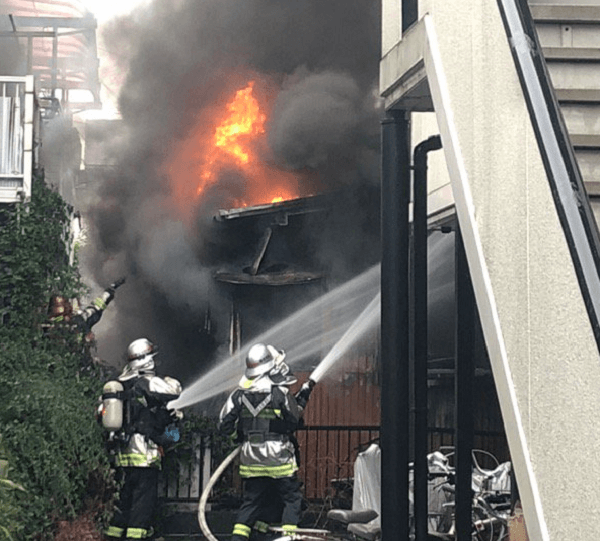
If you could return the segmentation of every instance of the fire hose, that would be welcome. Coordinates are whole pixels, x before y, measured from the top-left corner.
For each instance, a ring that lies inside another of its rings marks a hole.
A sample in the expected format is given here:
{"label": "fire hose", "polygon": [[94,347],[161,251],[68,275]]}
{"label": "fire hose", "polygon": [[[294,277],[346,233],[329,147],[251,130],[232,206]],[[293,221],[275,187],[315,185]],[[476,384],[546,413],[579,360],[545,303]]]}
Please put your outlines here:
{"label": "fire hose", "polygon": [[235,458],[239,454],[241,447],[238,447],[231,452],[223,461],[211,476],[201,496],[198,509],[198,521],[203,534],[210,541],[218,541],[218,540],[209,529],[205,514],[206,503],[214,485],[223,472]]}

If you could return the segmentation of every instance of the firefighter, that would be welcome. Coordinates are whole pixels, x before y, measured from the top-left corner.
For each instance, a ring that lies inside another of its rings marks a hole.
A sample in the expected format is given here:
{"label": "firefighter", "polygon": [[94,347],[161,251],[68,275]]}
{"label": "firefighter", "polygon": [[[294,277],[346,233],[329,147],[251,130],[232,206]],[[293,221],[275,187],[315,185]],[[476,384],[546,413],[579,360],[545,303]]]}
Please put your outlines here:
{"label": "firefighter", "polygon": [[273,502],[268,498],[275,493],[283,505],[281,520],[284,533],[294,533],[300,519],[302,499],[299,481],[296,474],[298,467],[296,448],[294,444],[294,433],[301,419],[302,409],[288,387],[296,382],[283,360],[286,354],[270,345],[259,343],[250,348],[247,355],[245,374],[236,390],[229,396],[220,413],[220,429],[223,434],[235,436],[241,447],[239,473],[243,480],[243,501],[233,529],[232,541],[247,541],[257,521],[262,521],[267,513],[272,510]]}
{"label": "firefighter", "polygon": [[48,307],[48,322],[44,326],[44,331],[48,334],[51,330],[64,327],[80,333],[83,339],[87,342],[93,341],[92,327],[99,322],[105,309],[114,298],[116,289],[125,283],[125,278],[121,278],[108,287],[85,308],[81,310],[73,311],[73,307],[68,299],[60,295],[53,295],[50,299]]}
{"label": "firefighter", "polygon": [[[114,384],[122,391],[103,394],[102,420],[110,419],[108,443],[109,452],[113,455],[114,464],[121,476],[123,481],[114,515],[105,534],[106,538],[113,541],[117,539],[137,540],[153,536],[153,526],[158,497],[158,479],[164,448],[180,438],[175,424],[182,416],[181,412],[166,408],[169,402],[178,398],[182,391],[181,383],[174,378],[155,376],[155,356],[158,350],[152,342],[144,337],[131,342],[127,350],[128,362]],[[112,406],[121,417],[116,425],[114,412],[109,410]]]}

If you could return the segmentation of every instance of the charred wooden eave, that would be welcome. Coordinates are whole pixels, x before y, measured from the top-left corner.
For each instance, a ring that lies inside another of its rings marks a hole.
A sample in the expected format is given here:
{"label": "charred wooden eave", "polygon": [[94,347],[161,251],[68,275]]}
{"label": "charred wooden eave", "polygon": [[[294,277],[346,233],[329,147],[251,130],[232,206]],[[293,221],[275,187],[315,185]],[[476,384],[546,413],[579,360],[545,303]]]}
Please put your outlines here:
{"label": "charred wooden eave", "polygon": [[330,193],[274,203],[219,211],[213,220],[226,224],[253,224],[262,230],[262,235],[257,241],[255,253],[250,264],[242,269],[222,269],[215,272],[213,276],[216,281],[229,284],[238,285],[273,286],[299,285],[316,282],[325,278],[324,274],[320,272],[287,268],[283,269],[261,268],[268,247],[275,230],[288,225],[290,216],[298,216],[329,211],[337,194]]}
{"label": "charred wooden eave", "polygon": [[287,225],[289,215],[295,215],[326,211],[330,208],[333,199],[336,194],[323,194],[312,196],[269,204],[259,205],[251,207],[236,208],[227,210],[220,209],[214,219],[219,222],[249,218],[266,217],[270,218],[271,223],[279,225]]}
{"label": "charred wooden eave", "polygon": [[235,272],[217,271],[214,275],[215,280],[219,282],[237,285],[283,286],[288,285],[296,285],[316,282],[325,278],[323,273],[304,271],[288,271],[273,273],[256,274],[254,275],[242,272]]}

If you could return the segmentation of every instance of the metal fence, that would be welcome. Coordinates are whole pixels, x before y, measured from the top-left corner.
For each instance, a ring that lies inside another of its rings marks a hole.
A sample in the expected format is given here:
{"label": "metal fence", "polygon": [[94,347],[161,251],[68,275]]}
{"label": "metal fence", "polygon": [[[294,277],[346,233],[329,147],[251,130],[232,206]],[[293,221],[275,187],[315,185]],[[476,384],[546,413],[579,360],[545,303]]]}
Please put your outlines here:
{"label": "metal fence", "polygon": [[322,500],[333,495],[336,484],[342,486],[353,477],[354,465],[357,454],[363,450],[372,442],[379,439],[379,426],[310,426],[298,430],[297,434],[300,450],[300,464],[299,477],[303,483],[305,498],[309,500]]}
{"label": "metal fence", "polygon": [[[351,493],[356,456],[373,442],[378,441],[380,432],[379,426],[311,426],[298,429],[297,434],[300,451],[300,464],[299,477],[303,484],[304,497],[309,501],[316,502],[335,499],[339,492],[347,490]],[[220,465],[213,462],[213,456],[208,439],[203,439],[199,434],[192,437],[191,454],[176,464],[176,468],[168,468],[163,473],[160,484],[160,496],[164,501],[178,505],[197,504],[212,473]],[[501,462],[510,459],[504,433],[493,431],[475,431],[475,447],[492,454]],[[451,448],[454,443],[454,430],[450,428],[429,428],[429,447],[430,451],[442,448]],[[239,488],[239,480],[235,482],[236,473],[232,473],[235,486]],[[487,465],[483,456],[483,467],[493,467],[492,463]]]}
{"label": "metal fence", "polygon": [[190,454],[183,459],[178,461],[173,465],[163,468],[159,482],[159,496],[163,501],[178,505],[197,504],[209,480],[213,470],[212,457],[212,452],[209,439],[202,437],[199,433],[191,437]]}

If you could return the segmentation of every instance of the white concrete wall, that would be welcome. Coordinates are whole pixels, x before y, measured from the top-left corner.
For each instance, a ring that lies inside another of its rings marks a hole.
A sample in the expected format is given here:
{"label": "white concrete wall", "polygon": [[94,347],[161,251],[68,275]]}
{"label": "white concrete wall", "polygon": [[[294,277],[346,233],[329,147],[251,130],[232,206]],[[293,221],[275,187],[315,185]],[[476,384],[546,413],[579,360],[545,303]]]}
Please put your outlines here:
{"label": "white concrete wall", "polygon": [[[458,212],[469,247],[469,260],[495,377],[501,398],[503,414],[521,489],[530,483],[530,489],[522,490],[526,520],[534,528],[532,539],[587,540],[594,538],[598,529],[590,517],[597,516],[600,497],[600,415],[600,358],[553,200],[495,0],[464,0],[449,2],[434,0],[431,15],[439,45],[438,67],[444,71],[448,107],[443,111],[439,94],[434,100],[449,164]],[[452,149],[451,133],[456,139]]]}
{"label": "white concrete wall", "polygon": [[388,53],[398,42],[401,38],[401,5],[399,1],[384,1],[382,4],[382,56]]}
{"label": "white concrete wall", "polygon": [[[512,454],[531,540],[586,541],[597,538],[600,492],[600,357],[546,176],[500,16],[496,0],[427,0],[426,43],[418,46],[424,49],[425,67],[432,93],[456,206],[465,241],[478,304]],[[415,121],[413,135],[434,132],[430,120]],[[412,56],[400,52],[392,57],[400,59]],[[398,80],[405,74],[399,65]]]}

